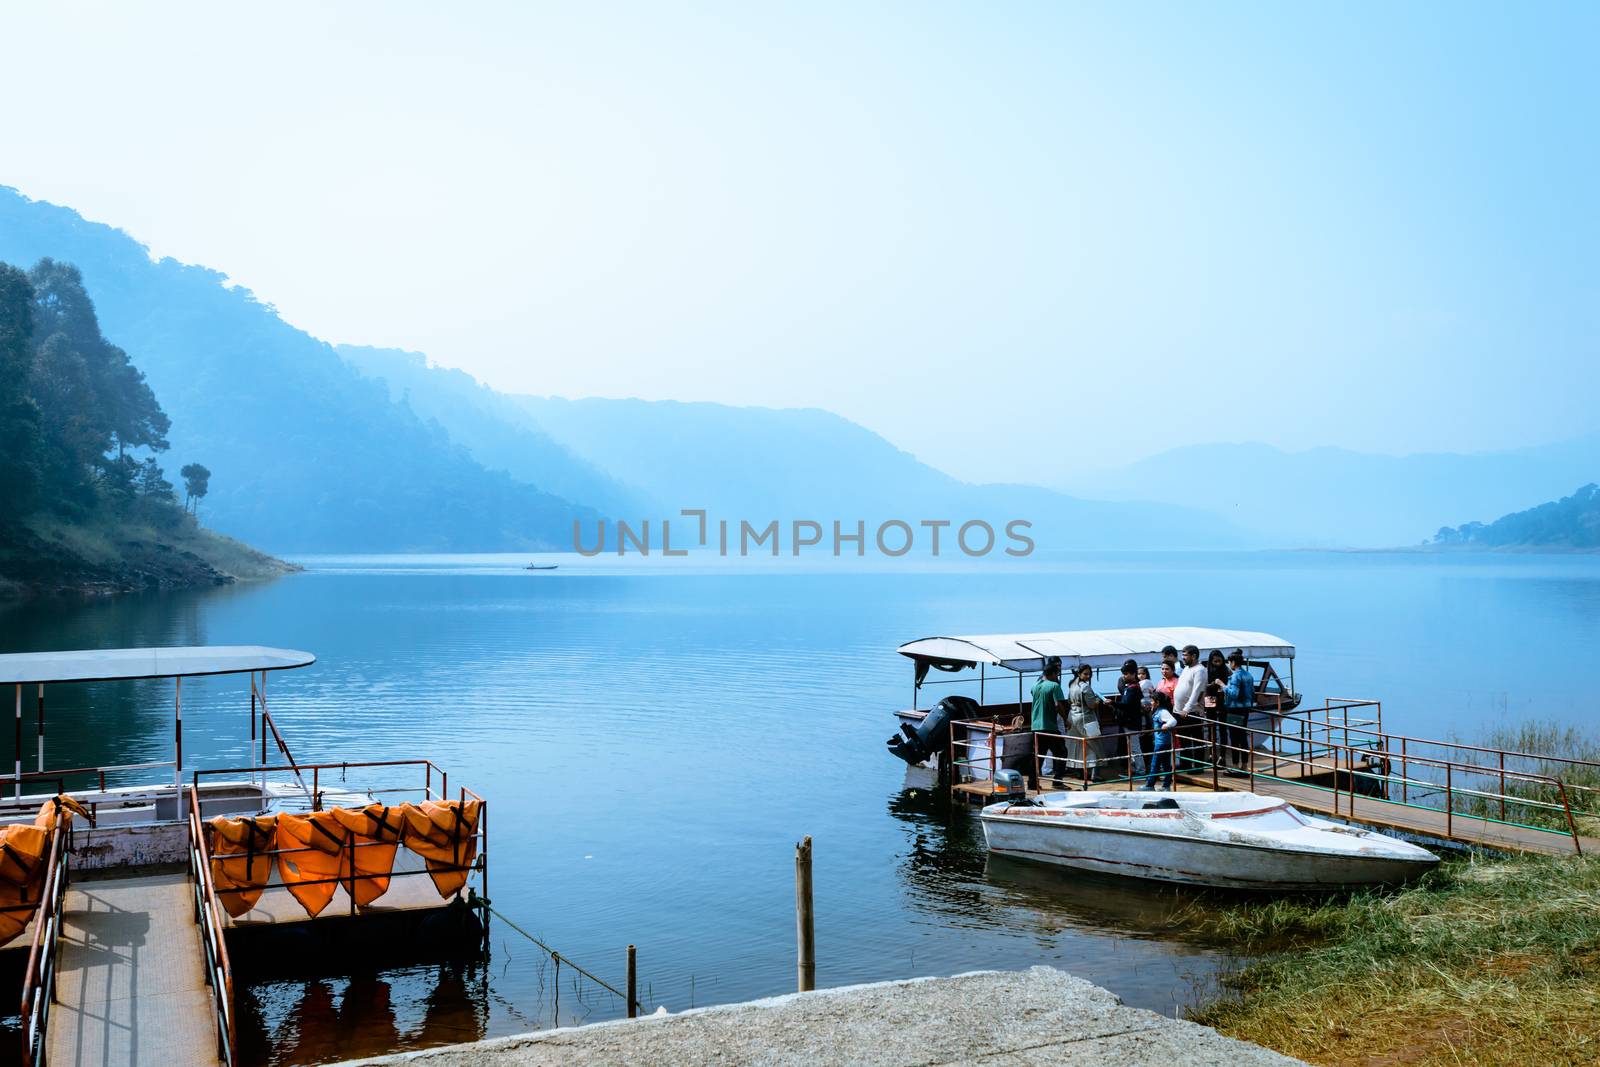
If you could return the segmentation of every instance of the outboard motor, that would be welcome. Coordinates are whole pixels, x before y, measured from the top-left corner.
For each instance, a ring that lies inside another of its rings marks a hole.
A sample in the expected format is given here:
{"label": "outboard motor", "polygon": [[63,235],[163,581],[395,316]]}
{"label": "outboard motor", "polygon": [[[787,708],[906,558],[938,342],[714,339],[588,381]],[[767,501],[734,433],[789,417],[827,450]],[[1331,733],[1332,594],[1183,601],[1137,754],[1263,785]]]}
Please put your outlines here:
{"label": "outboard motor", "polygon": [[971,697],[949,696],[931,709],[921,723],[913,728],[909,723],[901,725],[902,734],[890,738],[886,743],[890,751],[911,765],[921,764],[932,755],[946,750],[949,734],[949,725],[952,720],[972,719],[978,717],[981,707]]}
{"label": "outboard motor", "polygon": [[1025,779],[1020,771],[1013,769],[1000,769],[995,772],[992,789],[994,802],[1020,803],[1026,801],[1027,797]]}

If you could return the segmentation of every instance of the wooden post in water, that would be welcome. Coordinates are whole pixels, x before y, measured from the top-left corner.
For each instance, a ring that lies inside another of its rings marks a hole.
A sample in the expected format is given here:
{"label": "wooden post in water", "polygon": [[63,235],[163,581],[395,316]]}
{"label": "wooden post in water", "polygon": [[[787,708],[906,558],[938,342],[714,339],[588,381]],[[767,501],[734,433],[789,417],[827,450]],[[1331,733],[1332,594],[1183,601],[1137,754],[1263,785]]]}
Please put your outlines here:
{"label": "wooden post in water", "polygon": [[813,990],[815,978],[812,873],[812,839],[807,835],[796,847],[796,901],[798,956],[798,989],[802,992]]}
{"label": "wooden post in water", "polygon": [[627,1010],[627,1018],[637,1018],[636,951],[634,944],[629,944],[627,949],[626,986]]}

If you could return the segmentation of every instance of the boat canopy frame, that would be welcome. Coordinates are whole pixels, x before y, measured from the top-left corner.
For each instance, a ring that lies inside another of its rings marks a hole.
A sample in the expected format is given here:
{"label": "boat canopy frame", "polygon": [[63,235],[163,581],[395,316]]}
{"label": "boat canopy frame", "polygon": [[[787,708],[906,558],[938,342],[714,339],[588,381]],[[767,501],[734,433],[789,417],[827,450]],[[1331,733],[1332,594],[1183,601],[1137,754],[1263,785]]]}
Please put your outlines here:
{"label": "boat canopy frame", "polygon": [[[174,739],[173,770],[175,787],[181,788],[183,777],[182,725],[182,684],[185,677],[250,674],[252,752],[256,731],[256,709],[258,701],[264,714],[267,672],[307,667],[317,660],[311,652],[263,646],[172,646],[0,654],[0,686],[15,686],[15,769],[11,777],[15,799],[21,800],[24,778],[39,779],[55,772],[63,775],[93,770],[133,770],[167,766],[168,761],[52,772],[45,769],[45,685],[73,682],[99,682],[174,679]],[[23,686],[36,686],[37,771],[23,772]]]}
{"label": "boat canopy frame", "polygon": [[1202,660],[1211,650],[1241,650],[1249,662],[1260,663],[1276,659],[1289,661],[1289,689],[1293,691],[1294,644],[1264,632],[1183,626],[921,638],[901,645],[895,650],[915,664],[913,705],[930,669],[952,672],[978,668],[981,704],[988,667],[998,667],[1017,673],[1018,700],[1021,704],[1023,677],[1042,671],[1045,658],[1058,655],[1066,672],[1088,665],[1096,671],[1120,666],[1130,658],[1143,667],[1159,664],[1162,647],[1194,645],[1201,650]]}

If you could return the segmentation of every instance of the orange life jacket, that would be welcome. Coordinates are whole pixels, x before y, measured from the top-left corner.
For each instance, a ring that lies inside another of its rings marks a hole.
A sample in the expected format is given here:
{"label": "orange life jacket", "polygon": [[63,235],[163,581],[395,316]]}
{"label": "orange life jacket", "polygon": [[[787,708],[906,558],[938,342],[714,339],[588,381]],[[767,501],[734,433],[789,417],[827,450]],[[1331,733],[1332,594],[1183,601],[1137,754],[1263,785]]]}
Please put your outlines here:
{"label": "orange life jacket", "polygon": [[211,819],[210,862],[211,877],[220,903],[230,916],[237,918],[252,909],[260,898],[270,878],[274,858],[269,854],[276,844],[276,815],[251,818],[218,817]]}
{"label": "orange life jacket", "polygon": [[405,824],[398,809],[375,803],[359,809],[335,808],[329,812],[341,826],[352,835],[350,861],[354,876],[354,894],[357,905],[366,906],[384,894],[389,886],[398,844]]}
{"label": "orange life jacket", "polygon": [[26,928],[40,902],[52,833],[59,822],[68,828],[74,812],[88,813],[76,800],[64,795],[45,801],[32,824],[16,824],[0,827],[0,945],[10,942]]}
{"label": "orange life jacket", "polygon": [[465,885],[469,871],[451,869],[470,867],[476,855],[476,831],[480,813],[481,801],[469,800],[463,804],[457,801],[407,803],[399,809],[405,821],[404,845],[424,858],[431,877],[441,897],[447,898],[459,892]]}
{"label": "orange life jacket", "polygon": [[276,842],[279,875],[285,885],[311,918],[317,916],[326,906],[341,882],[348,885],[350,874],[350,860],[345,846],[346,832],[330,810],[303,814],[281,814],[277,817]]}

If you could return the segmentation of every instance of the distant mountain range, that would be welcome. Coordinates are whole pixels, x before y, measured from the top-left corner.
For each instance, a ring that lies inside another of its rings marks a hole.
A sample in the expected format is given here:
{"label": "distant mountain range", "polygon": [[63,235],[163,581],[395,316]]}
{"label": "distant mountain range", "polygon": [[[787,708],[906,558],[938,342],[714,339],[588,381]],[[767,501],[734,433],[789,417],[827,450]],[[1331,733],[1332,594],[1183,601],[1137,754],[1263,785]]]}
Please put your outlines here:
{"label": "distant mountain range", "polygon": [[1386,456],[1325,447],[1291,453],[1260,444],[1213,444],[1175,449],[1116,470],[1058,482],[1064,490],[1107,499],[1177,499],[1257,534],[1273,544],[1304,547],[1391,547],[1416,545],[1432,536],[1443,522],[1458,521],[1465,515],[1498,515],[1535,505],[1600,477],[1600,432],[1560,443],[1507,451],[1465,454],[1443,453]]}
{"label": "distant mountain range", "polygon": [[820,409],[783,409],[627,399],[567,399],[499,394],[462,372],[431,366],[418,353],[342,346],[338,352],[364,373],[388,382],[391,397],[403,400],[472,450],[474,458],[523,478],[537,475],[523,463],[526,435],[535,435],[542,455],[552,442],[583,466],[578,467],[618,508],[612,518],[672,518],[685,508],[705,509],[711,517],[760,523],[810,518],[831,528],[831,521],[879,523],[896,517],[916,527],[922,520],[985,520],[999,532],[1014,517],[1034,523],[1032,535],[1041,548],[1216,548],[1253,543],[1246,533],[1210,515],[1162,504],[1084,500],[1034,486],[963,483],[929,466],[858,424]]}
{"label": "distant mountain range", "polygon": [[1260,445],[1212,445],[1176,450],[1107,474],[1063,474],[1055,488],[958,482],[861,426],[825,411],[632,400],[572,400],[503,394],[407,351],[330,345],[283,322],[274,309],[213,270],[150,257],[146,248],[123,232],[0,186],[0,260],[27,266],[46,256],[78,265],[108,335],[126,348],[173,419],[171,463],[201,462],[213,471],[205,524],[274,552],[563,549],[571,546],[574,520],[665,518],[695,507],[735,521],[930,520],[1030,520],[1040,549],[1305,547],[1417,545],[1445,522],[1525,508],[1600,476],[1600,433],[1562,445],[1478,455],[1373,456],[1329,448],[1291,454]]}
{"label": "distant mountain range", "polygon": [[1600,550],[1600,485],[1591,483],[1580,488],[1570,496],[1502,517],[1492,522],[1470,522],[1456,528],[1442,528],[1431,541],[1432,545],[1445,548],[1455,547],[1499,549],[1551,549],[1593,551]]}

